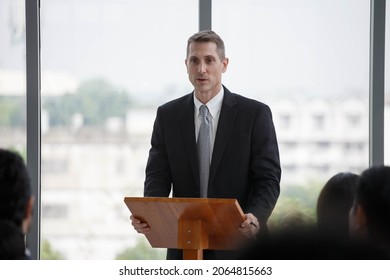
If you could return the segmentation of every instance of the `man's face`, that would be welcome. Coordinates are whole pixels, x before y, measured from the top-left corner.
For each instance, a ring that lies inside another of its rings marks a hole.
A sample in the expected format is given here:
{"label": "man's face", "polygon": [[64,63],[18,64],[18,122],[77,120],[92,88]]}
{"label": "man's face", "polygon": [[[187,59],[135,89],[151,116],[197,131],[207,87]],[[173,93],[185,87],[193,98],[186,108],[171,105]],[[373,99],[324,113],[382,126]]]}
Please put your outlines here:
{"label": "man's face", "polygon": [[209,100],[217,94],[221,88],[221,82],[222,74],[226,71],[228,63],[228,58],[221,60],[217,52],[217,47],[215,43],[211,42],[194,42],[190,44],[188,56],[185,61],[189,78],[195,89],[196,96],[200,95]]}

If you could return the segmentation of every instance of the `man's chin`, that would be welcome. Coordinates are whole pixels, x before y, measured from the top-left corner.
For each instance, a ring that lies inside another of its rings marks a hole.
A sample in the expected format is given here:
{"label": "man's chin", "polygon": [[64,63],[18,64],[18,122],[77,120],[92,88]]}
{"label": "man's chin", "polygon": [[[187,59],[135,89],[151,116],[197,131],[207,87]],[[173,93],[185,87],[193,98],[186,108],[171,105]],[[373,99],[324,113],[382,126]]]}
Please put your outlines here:
{"label": "man's chin", "polygon": [[201,93],[203,92],[207,92],[210,91],[210,86],[208,84],[204,83],[196,83],[195,86],[195,90]]}

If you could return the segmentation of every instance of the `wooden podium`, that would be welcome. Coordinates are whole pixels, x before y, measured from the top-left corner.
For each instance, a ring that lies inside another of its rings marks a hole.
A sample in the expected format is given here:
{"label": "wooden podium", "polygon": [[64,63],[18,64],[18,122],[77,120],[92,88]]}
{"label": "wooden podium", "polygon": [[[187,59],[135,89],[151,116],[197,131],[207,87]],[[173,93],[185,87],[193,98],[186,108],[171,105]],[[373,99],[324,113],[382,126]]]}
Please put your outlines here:
{"label": "wooden podium", "polygon": [[241,223],[245,220],[245,216],[239,204],[236,199],[194,198],[140,197],[125,197],[124,201],[129,209],[133,216],[148,224],[150,228],[150,232],[145,235],[152,247],[157,248],[172,248],[183,249],[183,259],[203,259],[203,249],[229,250],[237,248],[245,239],[239,229]]}

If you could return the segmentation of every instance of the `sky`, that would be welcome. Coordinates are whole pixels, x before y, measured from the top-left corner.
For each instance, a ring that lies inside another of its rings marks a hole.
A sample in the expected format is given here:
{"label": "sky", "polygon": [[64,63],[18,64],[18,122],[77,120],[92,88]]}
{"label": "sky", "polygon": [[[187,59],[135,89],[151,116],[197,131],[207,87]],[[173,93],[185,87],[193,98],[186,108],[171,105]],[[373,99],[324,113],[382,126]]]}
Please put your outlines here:
{"label": "sky", "polygon": [[[369,0],[324,1],[320,0],[275,0],[271,1],[257,0],[243,0],[237,1],[213,0],[213,29],[224,38],[230,65],[222,81],[232,90],[250,96],[279,93],[332,94],[368,92],[369,56]],[[133,95],[169,98],[186,93],[192,89],[187,77],[184,61],[187,38],[197,31],[197,0],[141,1],[115,0],[111,1],[91,0],[85,1],[65,0],[42,1],[42,70],[69,71],[80,79],[91,78],[99,76],[105,77],[117,85],[126,87]]]}
{"label": "sky", "polygon": [[[222,81],[230,90],[255,98],[260,98],[265,95],[285,94],[330,95],[368,94],[369,60],[369,0],[212,0],[212,27],[225,41],[227,55],[230,60],[228,69]],[[135,98],[158,102],[182,95],[192,90],[184,65],[186,41],[198,28],[198,0],[110,0],[41,0],[41,38],[42,76],[59,74],[73,77],[76,81],[103,77],[118,87],[128,90]],[[23,18],[23,12],[15,9],[23,5],[23,1],[0,0],[0,48],[9,46],[10,32]],[[23,67],[24,56],[21,50],[22,43],[0,52],[0,69],[11,69]]]}
{"label": "sky", "polygon": [[[241,89],[245,83],[245,89],[249,92],[255,91],[256,84],[262,84],[258,88],[265,92],[286,92],[295,93],[299,91],[309,94],[337,94],[353,91],[368,91],[369,33],[369,1],[363,0],[345,0],[341,1],[327,0],[295,0],[257,1],[251,0],[237,1],[213,0],[215,19],[213,25],[216,30],[220,30],[230,51],[231,61],[231,66],[228,78],[232,80],[234,86]],[[240,80],[245,79],[244,83]]]}

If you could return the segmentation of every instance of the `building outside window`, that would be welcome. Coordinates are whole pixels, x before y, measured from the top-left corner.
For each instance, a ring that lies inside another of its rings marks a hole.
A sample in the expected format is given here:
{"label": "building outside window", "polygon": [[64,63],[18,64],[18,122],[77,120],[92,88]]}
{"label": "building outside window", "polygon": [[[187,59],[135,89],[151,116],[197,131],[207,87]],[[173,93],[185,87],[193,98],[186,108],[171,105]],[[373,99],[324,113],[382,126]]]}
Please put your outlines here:
{"label": "building outside window", "polygon": [[12,149],[18,151],[25,157],[26,151],[26,112],[25,108],[26,104],[26,81],[25,57],[26,53],[25,28],[25,6],[24,1],[1,0],[0,3],[0,95],[0,148]]}
{"label": "building outside window", "polygon": [[[283,209],[289,211],[309,209],[313,216],[317,195],[320,189],[330,177],[339,172],[349,171],[359,173],[369,166],[368,139],[369,131],[368,127],[370,4],[370,0],[316,1],[309,0],[297,1],[282,0],[272,1],[263,0],[259,1],[249,0],[238,1],[230,0],[213,0],[213,27],[225,40],[227,57],[230,57],[229,68],[225,76],[225,82],[231,91],[240,93],[268,104],[273,112],[280,150],[282,170],[281,196],[271,217],[271,222],[280,219]],[[295,209],[295,204],[285,205],[292,200],[298,202],[300,209]],[[345,107],[354,114],[346,118]],[[345,143],[350,147],[347,158],[344,147]],[[290,113],[295,118],[286,118],[286,112]],[[293,149],[290,143],[296,143]]]}

